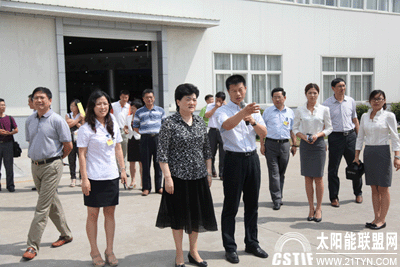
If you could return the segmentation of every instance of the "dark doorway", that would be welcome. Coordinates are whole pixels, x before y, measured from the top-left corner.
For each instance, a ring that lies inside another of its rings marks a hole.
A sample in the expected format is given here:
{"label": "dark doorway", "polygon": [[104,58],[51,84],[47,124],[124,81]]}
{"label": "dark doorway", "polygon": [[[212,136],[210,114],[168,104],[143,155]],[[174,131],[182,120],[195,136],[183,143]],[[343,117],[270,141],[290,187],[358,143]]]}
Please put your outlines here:
{"label": "dark doorway", "polygon": [[109,94],[113,101],[119,100],[119,92],[122,90],[130,90],[130,100],[137,98],[141,99],[141,92],[147,88],[152,88],[151,42],[147,41],[139,41],[89,38],[73,37],[64,37],[67,98],[67,105],[69,110],[69,103],[74,99],[79,99],[85,107],[89,96],[91,92],[97,89],[101,89]]}

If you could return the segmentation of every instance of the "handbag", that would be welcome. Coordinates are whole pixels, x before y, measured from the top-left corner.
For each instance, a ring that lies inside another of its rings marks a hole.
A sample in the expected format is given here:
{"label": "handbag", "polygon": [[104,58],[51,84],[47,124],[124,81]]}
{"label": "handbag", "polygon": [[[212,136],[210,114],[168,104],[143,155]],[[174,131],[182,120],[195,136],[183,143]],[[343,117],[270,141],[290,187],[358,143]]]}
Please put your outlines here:
{"label": "handbag", "polygon": [[346,167],[346,179],[351,180],[359,180],[365,172],[364,165],[360,160],[358,165],[356,162],[354,162]]}
{"label": "handbag", "polygon": [[[20,157],[22,152],[22,148],[21,150],[19,143],[14,140],[14,136],[13,139],[13,155],[14,159],[16,157]],[[9,116],[10,120],[10,123],[11,131],[14,129],[13,126],[11,118],[11,116]]]}
{"label": "handbag", "polygon": [[[13,143],[13,157],[20,157],[22,152],[22,148],[21,150],[19,143],[15,141],[13,136],[12,135]],[[9,115],[10,123],[10,131],[12,131],[14,129],[12,121],[12,117],[10,116]]]}

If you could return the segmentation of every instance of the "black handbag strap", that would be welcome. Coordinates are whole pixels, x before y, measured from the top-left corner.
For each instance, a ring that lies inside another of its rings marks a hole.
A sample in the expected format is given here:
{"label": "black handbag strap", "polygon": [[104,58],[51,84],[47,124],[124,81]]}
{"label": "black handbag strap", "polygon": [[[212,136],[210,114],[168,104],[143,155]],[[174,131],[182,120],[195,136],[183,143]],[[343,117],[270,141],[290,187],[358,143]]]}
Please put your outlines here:
{"label": "black handbag strap", "polygon": [[9,116],[10,122],[10,132],[14,129],[13,125],[12,118],[13,117]]}

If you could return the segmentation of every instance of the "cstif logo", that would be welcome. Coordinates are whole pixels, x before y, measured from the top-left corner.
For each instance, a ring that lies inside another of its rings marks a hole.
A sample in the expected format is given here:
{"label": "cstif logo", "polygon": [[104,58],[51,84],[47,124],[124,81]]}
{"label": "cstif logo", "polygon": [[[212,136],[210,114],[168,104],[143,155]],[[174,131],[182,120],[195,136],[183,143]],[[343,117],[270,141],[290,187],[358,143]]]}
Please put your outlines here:
{"label": "cstif logo", "polygon": [[[275,246],[275,251],[272,262],[272,265],[287,265],[285,266],[302,265],[311,266],[313,259],[311,251],[311,247],[309,242],[307,238],[303,235],[299,233],[295,232],[289,232],[280,237],[277,242]],[[284,252],[283,247],[289,242],[294,242],[297,244],[292,244],[291,248],[296,247],[295,251],[288,252]]]}

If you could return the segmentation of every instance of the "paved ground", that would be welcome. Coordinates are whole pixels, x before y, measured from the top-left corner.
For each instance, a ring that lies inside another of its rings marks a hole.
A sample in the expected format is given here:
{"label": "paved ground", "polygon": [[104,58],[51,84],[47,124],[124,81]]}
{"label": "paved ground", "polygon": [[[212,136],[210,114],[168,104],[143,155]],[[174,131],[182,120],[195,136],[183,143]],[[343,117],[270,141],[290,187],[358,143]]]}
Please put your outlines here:
{"label": "paved ground", "polygon": [[[324,178],[325,186],[322,223],[307,222],[308,206],[304,186],[304,178],[300,176],[299,163],[299,154],[290,159],[284,191],[284,204],[280,211],[273,211],[268,188],[267,168],[264,157],[260,155],[262,166],[262,179],[258,225],[260,245],[270,254],[269,259],[259,259],[244,252],[243,204],[240,209],[237,217],[236,238],[240,260],[239,266],[305,265],[312,266],[376,266],[383,265],[400,266],[400,261],[397,248],[399,244],[397,237],[400,227],[398,222],[400,218],[400,171],[394,174],[391,192],[392,202],[387,219],[388,227],[378,232],[365,229],[364,223],[373,219],[370,188],[363,186],[364,203],[356,204],[352,191],[351,182],[343,179],[344,165],[342,161],[341,172],[340,208],[332,208],[329,203],[326,173]],[[20,259],[26,247],[27,234],[33,216],[38,194],[31,190],[33,183],[30,173],[30,163],[24,149],[23,157],[15,159],[16,171],[16,193],[9,193],[5,188],[5,179],[1,180],[3,189],[0,193],[0,266],[90,266],[89,246],[85,230],[86,209],[83,204],[83,198],[79,187],[71,188],[67,166],[59,187],[59,193],[66,215],[68,223],[74,235],[73,242],[59,248],[50,248],[51,243],[58,239],[58,233],[50,220],[43,236],[39,255],[33,260],[27,263]],[[120,193],[120,204],[117,208],[116,215],[117,224],[114,251],[122,266],[174,266],[174,245],[170,229],[159,229],[154,226],[161,196],[153,193],[143,198],[140,190],[125,191],[122,186]],[[220,231],[199,234],[199,251],[203,258],[207,260],[210,266],[232,266],[224,258]],[[219,226],[223,200],[222,181],[215,179],[211,187],[217,219]],[[102,215],[99,219],[99,227],[98,243],[101,251],[105,250],[105,235],[102,227],[104,219]],[[322,235],[326,238],[324,247],[320,240]],[[185,235],[184,246],[188,250],[188,241]],[[319,262],[325,260],[337,260],[342,262]],[[191,265],[186,258],[187,266]],[[308,262],[309,257],[313,258]]]}

